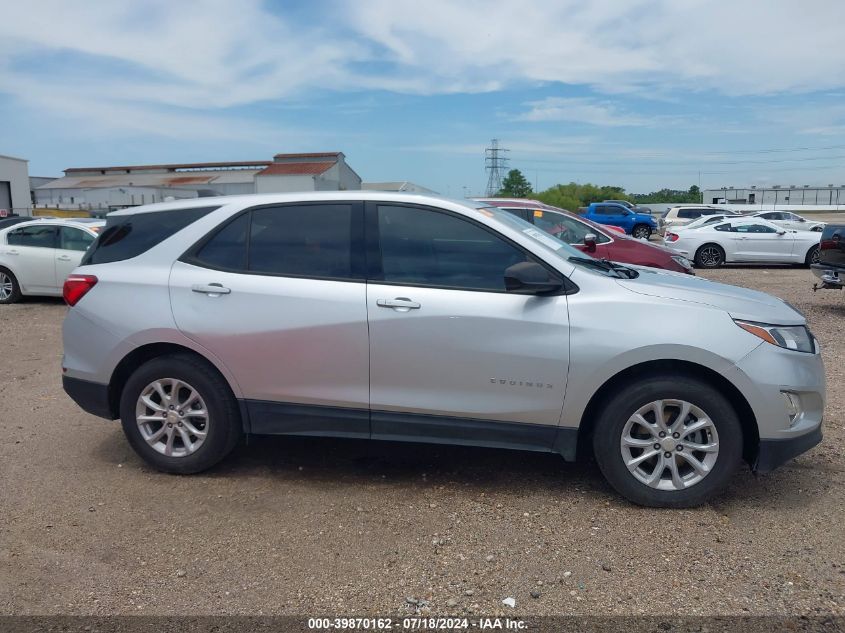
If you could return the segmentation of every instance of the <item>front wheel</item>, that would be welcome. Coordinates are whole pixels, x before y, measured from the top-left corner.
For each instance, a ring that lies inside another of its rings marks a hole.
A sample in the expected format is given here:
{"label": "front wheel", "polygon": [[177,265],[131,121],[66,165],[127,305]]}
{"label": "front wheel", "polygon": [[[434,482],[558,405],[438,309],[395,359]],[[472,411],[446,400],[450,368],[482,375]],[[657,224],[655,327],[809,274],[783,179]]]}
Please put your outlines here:
{"label": "front wheel", "polygon": [[644,239],[648,240],[651,235],[651,229],[646,225],[641,224],[635,226],[632,230],[632,237],[639,239]]}
{"label": "front wheel", "polygon": [[167,473],[189,474],[206,470],[224,459],[236,445],[242,433],[241,419],[235,398],[223,377],[200,359],[187,355],[180,354],[156,358],[139,367],[128,379],[121,396],[120,411],[123,430],[130,444],[139,456],[156,469]]}
{"label": "front wheel", "polygon": [[695,262],[697,266],[704,268],[719,268],[725,261],[725,252],[721,247],[715,244],[706,244],[699,248],[695,255]]}
{"label": "front wheel", "polygon": [[731,404],[711,385],[693,378],[661,376],[625,387],[616,393],[602,410],[593,432],[593,448],[598,465],[611,486],[630,501],[645,506],[678,508],[699,505],[718,493],[725,487],[740,463],[743,450],[743,437],[738,417]]}

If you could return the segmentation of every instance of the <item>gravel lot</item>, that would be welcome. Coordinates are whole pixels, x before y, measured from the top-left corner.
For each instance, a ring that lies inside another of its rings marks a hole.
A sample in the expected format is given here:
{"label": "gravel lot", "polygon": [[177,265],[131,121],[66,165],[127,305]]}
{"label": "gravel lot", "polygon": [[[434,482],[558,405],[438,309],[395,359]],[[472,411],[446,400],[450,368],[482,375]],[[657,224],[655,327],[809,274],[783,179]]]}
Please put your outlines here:
{"label": "gravel lot", "polygon": [[478,449],[290,438],[254,438],[213,472],[193,477],[164,476],[146,468],[131,452],[118,426],[83,413],[60,390],[60,323],[66,308],[58,301],[42,299],[0,308],[0,509],[0,614],[412,614],[417,608],[407,598],[428,601],[430,613],[496,613],[504,597],[516,598],[515,614],[845,614],[845,457],[841,448],[845,437],[845,294],[835,291],[813,293],[808,270],[787,268],[732,268],[706,273],[710,278],[761,289],[786,299],[805,312],[825,351],[829,396],[824,443],[776,472],[756,478],[744,468],[723,498],[692,511],[638,509],[622,500],[607,487],[594,465],[567,464],[554,456]]}

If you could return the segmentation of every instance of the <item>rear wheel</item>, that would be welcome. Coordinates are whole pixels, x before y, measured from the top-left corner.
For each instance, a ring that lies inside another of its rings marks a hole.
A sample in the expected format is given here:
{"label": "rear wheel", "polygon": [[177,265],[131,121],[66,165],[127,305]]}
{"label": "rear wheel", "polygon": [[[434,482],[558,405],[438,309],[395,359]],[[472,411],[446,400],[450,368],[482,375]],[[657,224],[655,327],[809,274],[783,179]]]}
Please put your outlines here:
{"label": "rear wheel", "polygon": [[10,304],[19,301],[21,297],[20,287],[16,278],[12,272],[5,268],[0,268],[0,304]]}
{"label": "rear wheel", "polygon": [[695,255],[695,262],[697,266],[704,268],[717,268],[724,264],[725,260],[725,253],[723,249],[716,244],[705,244],[698,249]]}
{"label": "rear wheel", "polygon": [[811,264],[818,263],[819,259],[819,245],[813,245],[809,250],[805,258],[805,264],[808,268]]}
{"label": "rear wheel", "polygon": [[722,490],[738,467],[742,456],[743,435],[737,415],[730,403],[712,386],[695,378],[661,376],[620,389],[610,400],[601,412],[593,433],[593,448],[599,467],[610,484],[621,494],[634,503],[656,507],[691,507],[702,503]]}
{"label": "rear wheel", "polygon": [[651,235],[651,229],[646,225],[641,224],[633,227],[632,232],[632,237],[639,239],[649,239]]}
{"label": "rear wheel", "polygon": [[242,433],[241,421],[236,401],[226,381],[203,361],[188,355],[171,355],[154,359],[141,366],[131,375],[122,392],[120,407],[122,426],[127,439],[139,456],[158,470],[170,473],[189,474],[206,470],[224,459],[236,445]]}

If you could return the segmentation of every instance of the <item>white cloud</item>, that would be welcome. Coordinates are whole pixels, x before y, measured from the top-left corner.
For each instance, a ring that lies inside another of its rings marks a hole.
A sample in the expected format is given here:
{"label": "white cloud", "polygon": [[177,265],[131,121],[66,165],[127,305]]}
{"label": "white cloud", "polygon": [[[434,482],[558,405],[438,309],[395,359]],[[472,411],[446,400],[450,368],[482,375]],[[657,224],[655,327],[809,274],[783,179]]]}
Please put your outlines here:
{"label": "white cloud", "polygon": [[[0,92],[25,100],[28,106],[55,112],[66,99],[94,123],[108,109],[110,130],[138,128],[142,120],[149,131],[183,136],[197,129],[216,130],[215,118],[191,122],[189,112],[228,116],[227,109],[263,102],[305,98],[312,93],[380,90],[411,94],[482,92],[550,83],[587,85],[600,95],[632,91],[671,94],[700,90],[731,96],[805,92],[845,88],[845,47],[841,46],[841,26],[845,21],[845,3],[822,0],[629,0],[537,0],[529,4],[502,0],[428,0],[369,0],[328,2],[305,19],[301,13],[273,14],[262,0],[198,0],[190,3],[161,0],[74,3],[61,0],[5,1],[0,26]],[[599,126],[646,125],[642,117],[603,99],[551,98],[533,102],[523,119],[575,121]],[[33,98],[47,91],[53,103]]]}
{"label": "white cloud", "polygon": [[561,121],[581,123],[599,126],[645,126],[655,123],[656,119],[651,119],[623,112],[612,103],[585,98],[548,97],[541,100],[525,103],[530,109],[516,118],[520,120],[538,122]]}

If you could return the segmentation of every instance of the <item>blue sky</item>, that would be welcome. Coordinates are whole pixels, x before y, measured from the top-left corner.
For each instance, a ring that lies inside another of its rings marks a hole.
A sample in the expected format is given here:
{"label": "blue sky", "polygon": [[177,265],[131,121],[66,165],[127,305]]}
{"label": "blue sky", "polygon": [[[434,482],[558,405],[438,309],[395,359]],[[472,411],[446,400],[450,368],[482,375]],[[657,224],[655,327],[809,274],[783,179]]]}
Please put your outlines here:
{"label": "blue sky", "polygon": [[618,184],[635,193],[668,187],[788,184],[845,184],[845,48],[841,44],[845,2],[777,0],[593,0],[538,0],[534,2],[382,0],[287,2],[200,0],[188,4],[159,0],[76,3],[36,0],[5,4],[0,27],[0,153],[29,158],[31,175],[56,175],[71,166],[266,159],[278,152],[341,150],[365,181],[410,180],[452,196],[482,192],[486,182],[483,150],[491,138],[500,138],[512,162],[539,188],[570,181]]}

